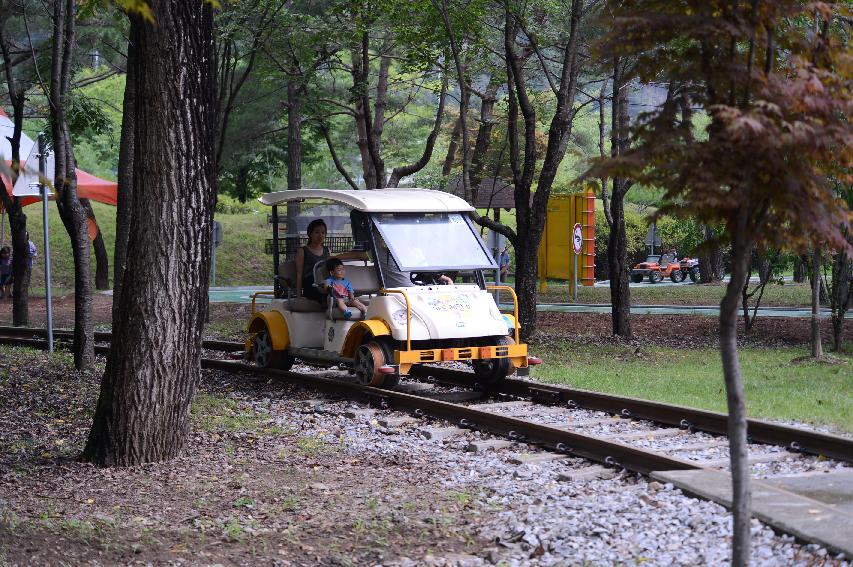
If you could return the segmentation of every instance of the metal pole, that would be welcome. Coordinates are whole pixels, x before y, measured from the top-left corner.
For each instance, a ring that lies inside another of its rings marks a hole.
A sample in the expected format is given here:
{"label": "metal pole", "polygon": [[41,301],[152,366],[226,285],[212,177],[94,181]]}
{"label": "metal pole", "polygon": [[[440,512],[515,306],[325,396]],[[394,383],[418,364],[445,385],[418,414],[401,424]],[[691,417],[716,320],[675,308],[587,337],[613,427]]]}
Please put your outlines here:
{"label": "metal pole", "polygon": [[578,254],[574,252],[573,248],[574,263],[573,278],[573,301],[576,302],[577,300],[577,294],[578,278],[577,274],[578,268]]}
{"label": "metal pole", "polygon": [[47,189],[42,180],[45,173],[45,144],[44,135],[40,133],[38,137],[39,181],[39,189],[41,194],[42,200],[44,248],[46,299],[47,332],[48,336],[48,349],[51,354],[54,350],[53,329],[51,287],[49,230],[48,219],[48,200]]}

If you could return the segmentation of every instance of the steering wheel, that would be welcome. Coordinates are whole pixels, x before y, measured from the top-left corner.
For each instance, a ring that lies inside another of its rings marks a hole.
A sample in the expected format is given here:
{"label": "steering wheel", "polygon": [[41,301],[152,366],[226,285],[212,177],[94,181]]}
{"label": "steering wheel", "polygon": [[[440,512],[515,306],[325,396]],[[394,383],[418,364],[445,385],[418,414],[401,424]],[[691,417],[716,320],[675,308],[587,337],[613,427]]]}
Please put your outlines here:
{"label": "steering wheel", "polygon": [[433,285],[438,285],[442,284],[439,278],[441,274],[434,272],[411,272],[409,277],[411,282],[416,286]]}

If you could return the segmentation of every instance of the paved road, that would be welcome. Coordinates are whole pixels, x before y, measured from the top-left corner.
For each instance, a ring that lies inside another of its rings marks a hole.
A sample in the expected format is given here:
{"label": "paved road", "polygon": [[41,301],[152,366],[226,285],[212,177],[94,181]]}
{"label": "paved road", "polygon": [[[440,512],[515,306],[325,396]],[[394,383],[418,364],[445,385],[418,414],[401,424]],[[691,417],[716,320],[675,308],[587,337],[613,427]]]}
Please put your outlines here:
{"label": "paved road", "polygon": [[[631,308],[632,314],[719,316],[719,310],[717,306],[670,306],[636,305]],[[259,291],[272,291],[272,287],[250,287],[218,287],[210,289],[209,298],[212,303],[228,302],[233,303],[250,303],[252,293]],[[551,303],[538,305],[537,310],[544,312],[588,313],[611,313],[611,304],[587,304]],[[809,308],[764,307],[759,309],[758,317],[781,317],[806,318],[810,317],[811,313]],[[261,303],[269,303],[269,296],[260,296],[257,301]],[[830,315],[829,310],[822,310],[820,316],[827,319]],[[853,319],[853,313],[848,313],[847,318]],[[511,309],[512,304],[500,306]]]}

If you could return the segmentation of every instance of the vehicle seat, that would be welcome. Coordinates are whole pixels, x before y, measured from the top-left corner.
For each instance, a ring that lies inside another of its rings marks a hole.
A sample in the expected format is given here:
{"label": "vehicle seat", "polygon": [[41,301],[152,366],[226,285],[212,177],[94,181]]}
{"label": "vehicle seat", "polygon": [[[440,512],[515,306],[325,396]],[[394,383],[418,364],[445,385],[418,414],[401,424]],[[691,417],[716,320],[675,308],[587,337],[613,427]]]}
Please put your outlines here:
{"label": "vehicle seat", "polygon": [[[368,305],[370,301],[369,296],[377,294],[380,288],[375,266],[359,264],[346,264],[346,278],[352,283],[354,294],[363,304]],[[314,268],[315,281],[319,283],[328,277],[325,267],[325,262],[318,262]],[[327,316],[333,320],[343,319],[343,313],[330,302],[330,308],[327,312]],[[364,316],[358,308],[350,307],[352,315],[351,320],[361,320]]]}
{"label": "vehicle seat", "polygon": [[317,301],[304,297],[293,297],[293,290],[295,289],[296,273],[295,261],[289,260],[280,263],[278,279],[282,290],[287,298],[286,308],[290,311],[297,312],[319,312],[323,311],[322,305]]}
{"label": "vehicle seat", "polygon": [[673,257],[669,254],[665,254],[661,256],[660,263],[661,268],[664,269],[673,261]]}

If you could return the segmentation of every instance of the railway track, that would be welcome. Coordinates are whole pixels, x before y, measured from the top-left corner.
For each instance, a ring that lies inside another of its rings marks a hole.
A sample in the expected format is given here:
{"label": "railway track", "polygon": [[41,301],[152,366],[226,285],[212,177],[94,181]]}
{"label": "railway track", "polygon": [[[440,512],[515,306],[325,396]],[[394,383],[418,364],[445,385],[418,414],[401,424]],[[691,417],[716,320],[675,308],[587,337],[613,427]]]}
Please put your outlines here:
{"label": "railway track", "polygon": [[[418,367],[412,376],[421,384],[409,382],[392,391],[362,386],[347,380],[348,372],[335,370],[311,373],[263,369],[240,361],[203,358],[202,368],[264,376],[300,384],[333,395],[364,401],[381,410],[395,410],[419,417],[432,417],[453,424],[431,432],[443,436],[463,435],[473,430],[496,437],[473,445],[473,450],[499,449],[513,443],[528,443],[550,452],[553,458],[579,457],[596,462],[580,474],[587,477],[605,476],[607,470],[622,469],[645,475],[661,472],[714,470],[724,474],[728,467],[728,449],[725,414],[509,378],[490,394],[471,391],[471,373],[439,367]],[[748,420],[750,462],[755,477],[768,478],[841,465],[830,460],[853,463],[853,439],[757,420]],[[44,329],[0,328],[0,342],[46,348]],[[771,517],[761,518],[781,531],[849,553],[843,545],[791,529],[783,522],[775,523]],[[233,353],[243,350],[242,342],[204,341],[204,349]],[[60,344],[73,338],[69,331],[55,331],[54,336]],[[108,342],[110,333],[96,333],[95,341]],[[103,353],[108,347],[101,345],[96,348]]]}
{"label": "railway track", "polygon": [[[554,408],[564,407],[567,411],[562,414],[550,412],[551,421],[542,423],[528,431],[520,423],[503,421],[492,416],[508,417],[505,412],[499,413],[476,410],[469,414],[453,414],[452,407],[430,406],[440,418],[460,422],[465,419],[465,427],[492,430],[499,434],[513,433],[535,443],[561,451],[584,451],[587,445],[571,435],[573,431],[562,425],[561,433],[546,430],[554,424],[576,422],[573,427],[578,430],[608,424],[643,422],[658,426],[652,437],[682,437],[686,434],[708,434],[725,437],[727,430],[727,418],[725,414],[686,407],[510,378],[490,394],[504,401],[525,401]],[[812,455],[853,463],[853,439],[754,419],[748,419],[748,439],[755,444],[782,447],[792,454]],[[441,402],[427,398],[419,405],[407,394],[343,383],[338,380],[328,380],[299,373],[260,369],[252,365],[203,359],[203,367],[255,373],[271,373],[272,376],[305,383],[326,391],[344,388],[354,396],[359,394],[388,407],[426,411],[428,402]],[[412,368],[412,377],[427,383],[470,388],[472,384],[470,372],[437,367],[421,366]],[[43,348],[47,330],[34,328],[0,327],[0,342]],[[617,447],[610,447],[615,454],[603,455],[631,470],[643,473],[652,470],[639,462],[632,468],[636,460],[630,451],[617,451]],[[209,350],[235,353],[243,350],[245,344],[237,342],[204,340],[203,347]],[[585,421],[570,419],[570,410],[584,410],[606,413],[608,417],[590,418]],[[53,337],[60,343],[73,339],[72,331],[56,330]],[[108,343],[112,335],[106,332],[96,332],[95,342]],[[632,439],[643,440],[643,431],[635,429],[629,434]],[[693,467],[689,461],[678,467],[674,460],[672,470]],[[615,435],[606,436],[611,440],[600,445],[608,448]],[[99,353],[105,353],[107,346],[96,346]]]}

